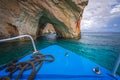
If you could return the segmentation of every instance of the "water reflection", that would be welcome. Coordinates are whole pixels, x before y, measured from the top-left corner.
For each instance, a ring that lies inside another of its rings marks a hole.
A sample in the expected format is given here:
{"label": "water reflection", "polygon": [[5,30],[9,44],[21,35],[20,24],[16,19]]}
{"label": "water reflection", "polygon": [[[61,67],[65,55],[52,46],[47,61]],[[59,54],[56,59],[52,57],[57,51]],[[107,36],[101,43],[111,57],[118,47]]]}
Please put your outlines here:
{"label": "water reflection", "polygon": [[56,41],[56,34],[54,33],[50,33],[48,34],[44,34],[43,37],[48,40],[53,42]]}

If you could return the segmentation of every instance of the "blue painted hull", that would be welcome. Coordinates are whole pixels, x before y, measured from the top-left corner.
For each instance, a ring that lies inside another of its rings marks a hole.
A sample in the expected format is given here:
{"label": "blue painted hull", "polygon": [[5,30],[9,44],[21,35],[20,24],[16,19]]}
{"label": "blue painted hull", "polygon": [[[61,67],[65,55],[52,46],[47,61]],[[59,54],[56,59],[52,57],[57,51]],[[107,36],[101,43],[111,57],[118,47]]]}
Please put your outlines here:
{"label": "blue painted hull", "polygon": [[[74,53],[59,46],[55,45],[51,46],[50,46],[39,51],[44,54],[52,54],[55,58],[55,60],[54,61],[50,63],[44,62],[41,68],[37,74],[36,75],[35,80],[64,80],[64,79],[67,80],[113,80],[117,79],[119,80],[120,78],[119,76],[114,77],[110,76],[110,71],[91,61],[82,57],[77,55]],[[24,72],[21,78],[21,80],[26,80],[31,72],[31,70],[29,70]],[[93,68],[97,67],[95,66],[99,66],[100,69],[102,73],[103,74],[99,74],[99,75],[93,72]],[[32,54],[30,54],[21,59],[18,61],[20,62],[24,61],[29,60]],[[10,74],[4,71],[6,70],[2,70],[1,72],[0,70],[0,77],[3,76]],[[12,77],[13,80],[14,80],[16,76],[19,72],[18,70],[17,73],[16,71]],[[68,56],[65,56],[66,53],[68,53]]]}

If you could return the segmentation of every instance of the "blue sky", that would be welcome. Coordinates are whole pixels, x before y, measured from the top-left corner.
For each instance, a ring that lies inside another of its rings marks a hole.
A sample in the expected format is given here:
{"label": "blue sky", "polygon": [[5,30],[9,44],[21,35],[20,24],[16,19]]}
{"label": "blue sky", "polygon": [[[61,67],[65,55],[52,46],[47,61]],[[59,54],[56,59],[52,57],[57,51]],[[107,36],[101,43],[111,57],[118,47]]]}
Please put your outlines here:
{"label": "blue sky", "polygon": [[81,24],[81,28],[82,32],[120,32],[120,0],[89,0],[88,6],[85,8]]}

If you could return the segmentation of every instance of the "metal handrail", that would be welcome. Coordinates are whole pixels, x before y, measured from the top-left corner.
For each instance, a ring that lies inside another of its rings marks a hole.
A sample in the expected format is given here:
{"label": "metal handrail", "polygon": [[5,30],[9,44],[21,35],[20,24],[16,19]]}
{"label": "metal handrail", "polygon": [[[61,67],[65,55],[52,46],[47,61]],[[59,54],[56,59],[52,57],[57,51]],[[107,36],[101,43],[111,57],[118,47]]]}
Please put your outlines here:
{"label": "metal handrail", "polygon": [[31,41],[34,49],[34,52],[32,53],[37,53],[38,52],[36,48],[35,43],[33,39],[30,35],[21,35],[16,37],[5,39],[0,40],[0,42],[5,42],[13,40],[20,38],[26,37],[30,38]]}
{"label": "metal handrail", "polygon": [[119,53],[116,61],[112,72],[112,74],[114,77],[120,64],[120,53]]}

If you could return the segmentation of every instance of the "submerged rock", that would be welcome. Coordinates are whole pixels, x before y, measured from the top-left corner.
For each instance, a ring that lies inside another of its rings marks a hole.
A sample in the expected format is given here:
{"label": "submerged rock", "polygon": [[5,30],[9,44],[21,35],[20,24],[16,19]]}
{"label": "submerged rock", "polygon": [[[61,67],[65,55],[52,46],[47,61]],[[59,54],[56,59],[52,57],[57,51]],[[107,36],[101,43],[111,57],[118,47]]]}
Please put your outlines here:
{"label": "submerged rock", "polygon": [[24,34],[28,34],[36,38],[44,33],[42,32],[48,23],[52,24],[55,30],[57,37],[66,38],[74,38],[79,37],[80,33],[80,24],[82,17],[83,11],[85,7],[88,3],[88,0],[0,0],[0,39],[5,38],[13,37],[15,36]]}

